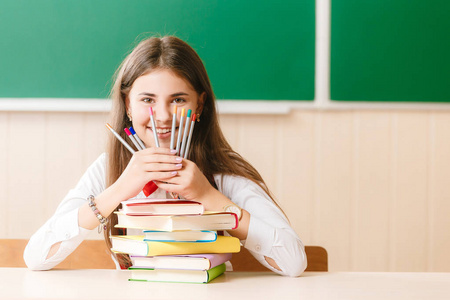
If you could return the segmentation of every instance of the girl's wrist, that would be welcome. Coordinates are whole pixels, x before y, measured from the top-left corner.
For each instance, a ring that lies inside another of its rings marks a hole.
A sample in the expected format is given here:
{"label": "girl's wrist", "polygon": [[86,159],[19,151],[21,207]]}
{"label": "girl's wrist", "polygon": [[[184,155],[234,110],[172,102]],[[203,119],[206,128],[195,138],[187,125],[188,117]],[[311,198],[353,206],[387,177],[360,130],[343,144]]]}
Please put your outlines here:
{"label": "girl's wrist", "polygon": [[241,208],[219,191],[211,187],[212,189],[207,191],[199,200],[204,206],[205,210],[212,211],[226,211],[228,206],[235,206],[240,209],[239,224],[237,229],[228,231],[231,235],[243,240],[247,239],[249,225],[250,219],[250,214],[245,210]]}
{"label": "girl's wrist", "polygon": [[225,206],[233,203],[233,202],[220,192],[213,187],[211,185],[211,187],[208,191],[203,194],[201,198],[197,201],[201,202],[205,208],[205,210],[214,211],[222,211]]}
{"label": "girl's wrist", "polygon": [[206,207],[207,207],[210,201],[214,196],[214,192],[217,191],[211,186],[210,186],[196,199],[194,200],[200,202]]}
{"label": "girl's wrist", "polygon": [[121,202],[126,200],[129,198],[124,191],[127,191],[127,189],[123,188],[117,181],[114,183],[105,190],[104,193],[106,192],[107,195],[111,196],[111,201],[114,201],[115,206],[118,206]]}

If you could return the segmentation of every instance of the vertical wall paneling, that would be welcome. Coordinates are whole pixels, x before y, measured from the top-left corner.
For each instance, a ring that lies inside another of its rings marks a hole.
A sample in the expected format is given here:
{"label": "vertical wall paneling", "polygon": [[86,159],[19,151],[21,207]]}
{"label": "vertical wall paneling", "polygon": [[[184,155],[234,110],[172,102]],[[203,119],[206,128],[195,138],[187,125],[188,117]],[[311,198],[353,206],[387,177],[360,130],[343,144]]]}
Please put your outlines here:
{"label": "vertical wall paneling", "polygon": [[320,215],[321,203],[320,182],[321,184],[320,176],[321,178],[321,159],[320,161],[321,146],[322,134],[321,136],[322,128],[322,124],[323,116],[321,113],[317,113],[314,119],[314,130],[313,165],[313,186],[311,207],[312,215],[311,238],[310,242],[314,245],[320,245],[327,248],[329,245],[324,244],[319,241],[318,233],[321,229],[321,223],[319,219]]}
{"label": "vertical wall paneling", "polygon": [[0,212],[0,237],[6,236],[7,229],[8,225],[6,217],[8,212],[9,182],[9,175],[7,162],[9,157],[8,148],[9,134],[8,136],[9,131],[7,130],[9,123],[8,121],[9,117],[9,113],[5,112],[0,112],[0,177],[0,203],[1,207]]}
{"label": "vertical wall paneling", "polygon": [[428,224],[427,218],[428,214],[427,211],[428,181],[427,176],[429,133],[428,126],[429,126],[427,113],[417,113],[405,112],[398,115],[397,138],[398,142],[397,149],[397,185],[395,209],[394,214],[392,217],[396,219],[394,231],[394,238],[391,242],[395,245],[395,255],[391,256],[395,263],[395,270],[414,271],[418,271],[426,269],[426,262],[423,257],[426,257]]}
{"label": "vertical wall paneling", "polygon": [[304,243],[308,244],[312,243],[311,231],[313,222],[313,197],[314,143],[315,139],[314,134],[314,125],[315,113],[308,111],[297,111],[288,116],[279,118],[280,128],[278,135],[280,140],[278,150],[280,153],[276,159],[278,171],[277,179],[280,183],[280,188],[275,196],[282,202],[282,207],[288,216],[293,227]]}
{"label": "vertical wall paneling", "polygon": [[109,121],[108,118],[109,117],[108,113],[83,113],[83,143],[85,146],[83,152],[83,162],[82,160],[83,169],[85,169],[97,159],[100,154],[106,151],[107,140],[111,133],[105,125]]}
{"label": "vertical wall paneling", "polygon": [[8,131],[9,139],[8,144],[10,156],[8,158],[7,165],[9,181],[8,194],[8,212],[5,219],[8,225],[6,235],[10,238],[25,238],[30,236],[36,229],[36,225],[41,225],[46,219],[48,209],[45,202],[45,188],[47,180],[45,170],[46,166],[44,156],[45,158],[46,124],[47,124],[46,113],[38,113],[11,113],[9,121]]}
{"label": "vertical wall paneling", "polygon": [[355,253],[357,240],[355,238],[358,233],[359,228],[358,219],[359,215],[358,212],[360,205],[361,200],[359,196],[360,192],[360,176],[359,172],[360,168],[359,162],[360,152],[360,136],[359,132],[360,126],[360,112],[353,112],[352,128],[353,142],[352,173],[352,178],[350,179],[352,183],[352,195],[350,199],[351,204],[350,205],[351,210],[349,211],[350,221],[350,250],[348,254],[350,258],[348,267],[351,272],[355,270],[356,263],[355,261],[356,257]]}
{"label": "vertical wall paneling", "polygon": [[[283,164],[281,162],[282,158],[285,154],[283,144],[283,133],[285,129],[285,124],[282,120],[282,118],[277,117],[274,121],[275,130],[276,130],[275,134],[274,145],[274,158],[275,166],[273,170],[274,180],[272,184],[272,191],[276,196],[276,200],[280,203],[280,199],[284,199],[278,195],[282,194],[283,187],[283,181],[288,180],[282,177],[282,173],[284,170]],[[281,203],[282,207],[284,207],[283,203]]]}
{"label": "vertical wall paneling", "polygon": [[389,137],[391,141],[390,146],[390,162],[391,170],[389,176],[389,181],[391,182],[389,210],[388,209],[389,217],[389,238],[388,236],[389,244],[389,254],[387,258],[389,266],[389,271],[394,271],[396,268],[394,256],[395,258],[397,251],[396,247],[396,243],[394,243],[396,237],[395,233],[398,220],[397,221],[396,214],[396,210],[398,198],[398,158],[399,154],[397,150],[398,148],[398,112],[389,114],[391,121],[391,128]]}
{"label": "vertical wall paneling", "polygon": [[[276,140],[276,132],[275,123],[276,117],[272,116],[258,116],[247,115],[240,120],[239,135],[239,153],[253,165],[260,173],[271,189],[273,188],[276,176],[273,170],[275,170],[276,164],[273,158],[276,148],[274,141]],[[268,159],[269,157],[273,159]]]}
{"label": "vertical wall paneling", "polygon": [[435,189],[434,183],[436,179],[435,177],[436,173],[436,156],[436,134],[437,136],[436,127],[436,117],[435,113],[430,112],[428,120],[429,124],[429,138],[428,149],[427,184],[428,187],[427,192],[427,222],[428,220],[427,229],[427,237],[426,250],[427,256],[425,260],[426,262],[426,270],[429,271],[432,269],[435,244],[433,242],[434,238],[433,233],[435,229],[434,226],[434,220],[433,216],[435,208],[435,204],[436,200],[434,196]]}
{"label": "vertical wall paneling", "polygon": [[231,115],[219,115],[220,125],[224,135],[230,145],[234,150],[239,152],[239,118],[235,116]]}
{"label": "vertical wall paneling", "polygon": [[[70,189],[74,188],[84,171],[83,164],[83,153],[86,147],[82,147],[85,145],[83,126],[83,115],[79,113],[59,113],[57,114],[49,113],[47,117],[46,139],[44,143],[45,151],[45,175],[46,179],[45,186],[45,202],[50,207],[56,208]],[[46,214],[45,219],[51,216]],[[54,211],[50,210],[52,216]],[[57,185],[58,189],[54,189]]]}
{"label": "vertical wall paneling", "polygon": [[353,145],[352,114],[347,112],[322,112],[323,117],[321,121],[320,144],[320,151],[317,159],[320,160],[319,167],[318,189],[320,206],[319,205],[318,220],[320,223],[320,228],[313,228],[317,231],[318,243],[325,246],[333,245],[333,250],[329,254],[330,262],[329,266],[331,270],[348,269],[350,261],[349,254],[350,250],[350,230],[351,222],[349,216],[351,209],[352,186],[351,180],[353,171],[352,166]]}
{"label": "vertical wall paneling", "polygon": [[450,271],[450,257],[449,253],[450,245],[450,180],[449,172],[450,168],[450,115],[445,113],[432,113],[432,134],[430,153],[431,160],[430,161],[431,168],[429,184],[430,184],[430,191],[429,207],[430,227],[427,234],[429,235],[430,244],[428,256],[429,265],[427,271],[446,272]]}
{"label": "vertical wall paneling", "polygon": [[364,111],[355,114],[355,126],[354,130],[355,144],[354,164],[355,168],[354,195],[352,212],[355,213],[351,216],[352,222],[352,270],[359,271],[382,271],[388,268],[387,258],[389,254],[389,219],[390,187],[389,175],[391,170],[390,165],[390,141],[390,121],[389,114]]}

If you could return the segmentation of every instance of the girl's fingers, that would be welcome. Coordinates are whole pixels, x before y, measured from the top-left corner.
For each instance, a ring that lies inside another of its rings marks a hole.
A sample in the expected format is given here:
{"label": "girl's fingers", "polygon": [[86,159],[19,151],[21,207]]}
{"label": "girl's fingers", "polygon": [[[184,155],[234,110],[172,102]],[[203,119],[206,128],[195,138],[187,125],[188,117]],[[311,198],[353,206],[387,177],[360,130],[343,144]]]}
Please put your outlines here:
{"label": "girl's fingers", "polygon": [[184,160],[180,157],[171,155],[157,154],[153,154],[151,155],[141,155],[138,159],[144,163],[157,163],[161,162],[168,163],[178,163],[183,161]]}
{"label": "girl's fingers", "polygon": [[171,177],[169,177],[163,180],[160,180],[160,183],[163,184],[174,185],[181,186],[182,182],[179,175],[181,173],[177,172],[177,174]]}
{"label": "girl's fingers", "polygon": [[170,155],[174,156],[176,155],[176,151],[175,150],[171,150],[168,148],[155,147],[151,147],[140,151],[139,153],[145,155],[162,154],[166,155]]}
{"label": "girl's fingers", "polygon": [[158,186],[159,187],[170,192],[172,192],[181,193],[184,189],[190,185],[189,182],[186,177],[186,170],[182,169],[176,172],[178,173],[174,176],[158,182],[156,182]]}
{"label": "girl's fingers", "polygon": [[161,181],[162,182],[170,181],[173,177],[177,176],[178,172],[176,171],[172,171],[168,172],[152,172],[151,174],[151,178],[148,180],[155,181],[156,183]]}
{"label": "girl's fingers", "polygon": [[164,190],[168,191],[166,192],[178,193],[181,191],[180,186],[176,184],[170,183],[170,181],[168,180],[164,181],[154,181],[158,187],[163,189]]}
{"label": "girl's fingers", "polygon": [[150,164],[146,164],[143,166],[143,170],[146,172],[152,172],[171,171],[177,171],[182,169],[183,165],[180,163],[175,164],[171,163],[148,163]]}

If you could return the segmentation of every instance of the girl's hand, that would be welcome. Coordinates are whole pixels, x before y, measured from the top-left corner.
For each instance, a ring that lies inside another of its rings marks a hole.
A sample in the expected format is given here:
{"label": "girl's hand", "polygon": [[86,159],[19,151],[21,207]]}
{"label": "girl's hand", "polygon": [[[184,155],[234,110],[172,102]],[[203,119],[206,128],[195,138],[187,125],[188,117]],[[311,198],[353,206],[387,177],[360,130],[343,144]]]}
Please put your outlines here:
{"label": "girl's hand", "polygon": [[114,184],[123,199],[128,199],[137,195],[149,181],[166,181],[176,176],[178,171],[182,168],[181,159],[175,155],[174,151],[167,148],[156,148],[152,147],[134,153],[126,168],[118,179]]}
{"label": "girl's hand", "polygon": [[183,196],[186,200],[194,200],[202,202],[203,196],[207,195],[211,190],[215,190],[207,179],[194,162],[183,158],[182,163],[182,168],[178,170],[177,175],[165,180],[161,180],[155,181],[158,186],[159,187],[169,192],[176,193]]}

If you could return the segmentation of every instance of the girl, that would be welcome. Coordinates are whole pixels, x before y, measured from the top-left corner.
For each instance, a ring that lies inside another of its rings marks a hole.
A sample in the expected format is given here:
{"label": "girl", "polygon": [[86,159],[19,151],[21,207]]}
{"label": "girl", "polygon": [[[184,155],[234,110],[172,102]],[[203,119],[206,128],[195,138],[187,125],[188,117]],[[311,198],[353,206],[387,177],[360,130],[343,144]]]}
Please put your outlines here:
{"label": "girl", "polygon": [[[302,243],[275,202],[259,173],[246,161],[230,147],[220,129],[215,106],[215,99],[207,73],[199,56],[190,46],[178,38],[177,37],[150,38],[143,41],[131,52],[118,69],[113,90],[112,127],[125,138],[123,128],[132,126],[147,148],[132,154],[111,134],[107,154],[102,154],[88,169],[76,187],[68,193],[53,216],[32,236],[24,252],[24,259],[29,268],[35,270],[51,269],[63,260],[81,243],[88,233],[99,225],[99,220],[106,224],[105,241],[110,246],[109,234],[117,234],[114,225],[118,223],[113,213],[122,201],[136,197],[144,198],[142,190],[147,182],[154,181],[159,187],[149,198],[167,198],[170,192],[182,195],[185,199],[200,201],[206,210],[215,211],[230,210],[237,213],[240,220],[238,229],[227,231],[231,235],[237,237],[259,262],[274,272],[289,276],[299,276],[306,267],[306,257]],[[201,119],[194,128],[188,160],[177,156],[169,149],[173,109],[173,105],[195,112]],[[156,148],[148,110],[153,108],[160,147]],[[125,256],[112,255],[122,266],[128,262]],[[95,204],[98,210],[94,213],[89,205]]]}

